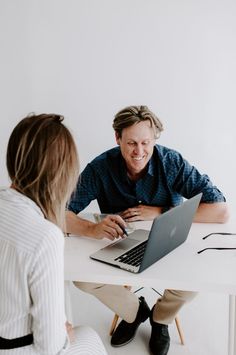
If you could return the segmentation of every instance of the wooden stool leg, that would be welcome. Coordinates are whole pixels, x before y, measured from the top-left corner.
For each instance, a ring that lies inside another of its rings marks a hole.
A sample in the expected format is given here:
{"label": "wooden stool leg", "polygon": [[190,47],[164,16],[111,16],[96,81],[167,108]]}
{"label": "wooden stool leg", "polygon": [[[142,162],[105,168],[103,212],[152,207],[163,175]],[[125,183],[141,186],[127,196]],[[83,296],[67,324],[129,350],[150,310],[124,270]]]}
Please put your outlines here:
{"label": "wooden stool leg", "polygon": [[119,317],[117,314],[115,314],[113,319],[109,334],[111,335],[109,336],[112,336],[116,328],[116,327]]}
{"label": "wooden stool leg", "polygon": [[[175,321],[176,325],[180,340],[181,345],[183,345],[185,344],[184,339],[184,337],[182,329],[180,325],[179,319],[176,315]],[[113,319],[109,334],[112,336],[116,328],[118,320],[119,320],[119,316],[116,314],[115,314]],[[130,290],[132,288],[129,286],[123,286]]]}
{"label": "wooden stool leg", "polygon": [[[115,314],[113,319],[109,334],[111,335],[109,336],[112,336],[116,328],[118,320],[119,320],[119,316],[116,314]],[[127,285],[123,286],[129,290],[131,290],[132,287]]]}
{"label": "wooden stool leg", "polygon": [[[183,332],[181,327],[180,324],[178,316],[177,318],[176,316],[175,321],[176,325],[180,340],[181,344],[181,345],[185,345]],[[112,336],[116,327],[119,317],[116,313],[114,316],[110,330],[110,336]]]}
{"label": "wooden stool leg", "polygon": [[180,325],[180,323],[178,317],[176,317],[175,320],[176,325],[177,329],[180,339],[181,344],[183,345],[185,344],[184,341],[184,337],[182,329]]}

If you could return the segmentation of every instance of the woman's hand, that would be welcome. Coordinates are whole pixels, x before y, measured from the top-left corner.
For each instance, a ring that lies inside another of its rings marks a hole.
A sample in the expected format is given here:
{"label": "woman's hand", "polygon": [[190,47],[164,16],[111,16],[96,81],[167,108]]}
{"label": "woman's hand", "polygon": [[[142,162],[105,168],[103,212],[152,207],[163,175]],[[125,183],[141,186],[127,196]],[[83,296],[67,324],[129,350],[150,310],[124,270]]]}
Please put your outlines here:
{"label": "woman's hand", "polygon": [[75,341],[75,337],[73,328],[72,324],[67,321],[66,321],[65,325],[68,336],[68,337],[70,341],[71,342]]}

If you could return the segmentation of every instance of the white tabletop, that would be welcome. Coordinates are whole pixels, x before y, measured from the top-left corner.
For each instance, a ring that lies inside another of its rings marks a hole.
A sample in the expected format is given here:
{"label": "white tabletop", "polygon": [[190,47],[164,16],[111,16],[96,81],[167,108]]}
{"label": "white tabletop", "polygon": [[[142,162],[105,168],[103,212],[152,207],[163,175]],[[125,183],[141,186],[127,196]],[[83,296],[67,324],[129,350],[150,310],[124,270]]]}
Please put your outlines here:
{"label": "white tabletop", "polygon": [[[110,243],[110,240],[96,240],[85,237],[79,237],[71,236],[65,239],[65,280],[73,281],[77,280],[91,282],[118,284],[124,284],[136,286],[167,288],[211,292],[217,292],[236,295],[236,279],[235,275],[236,267],[236,250],[228,251],[222,251],[212,250],[206,251],[201,254],[197,254],[198,250],[208,247],[236,247],[236,236],[212,236],[205,240],[201,240],[204,235],[214,232],[229,232],[236,233],[236,221],[231,221],[226,224],[211,224],[195,223],[193,224],[186,242],[150,267],[139,274],[134,274],[88,258],[93,252]],[[135,222],[135,228],[141,228],[150,229],[151,222]]]}

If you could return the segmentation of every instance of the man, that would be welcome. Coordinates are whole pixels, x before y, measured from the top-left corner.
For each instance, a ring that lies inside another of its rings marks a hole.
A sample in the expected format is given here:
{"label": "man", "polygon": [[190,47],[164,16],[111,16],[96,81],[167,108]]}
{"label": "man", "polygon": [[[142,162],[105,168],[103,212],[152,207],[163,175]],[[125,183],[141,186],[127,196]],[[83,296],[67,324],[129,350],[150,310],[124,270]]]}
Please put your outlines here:
{"label": "man", "polygon": [[[76,191],[69,204],[67,215],[67,232],[78,235],[83,235],[99,239],[105,237],[113,239],[123,235],[124,220],[128,222],[153,219],[168,209],[181,203],[183,198],[190,198],[199,193],[203,193],[201,202],[194,218],[194,222],[212,222],[225,223],[228,218],[228,211],[224,196],[211,182],[207,175],[201,175],[196,168],[192,166],[177,152],[171,149],[154,144],[163,129],[162,122],[145,106],[131,106],[125,108],[116,114],[113,125],[118,146],[103,153],[86,166],[80,177]],[[152,329],[149,345],[151,352],[155,355],[167,355],[170,343],[168,326],[173,320],[183,305],[194,297],[197,293],[177,290],[165,290],[164,294],[157,302],[150,311],[143,297],[137,298],[135,294],[121,286],[75,282],[76,286],[87,292],[91,293],[116,313],[123,319],[112,336],[111,341],[112,346],[120,346],[124,345],[133,339],[139,325],[149,317]],[[116,215],[108,216],[99,223],[92,223],[79,218],[76,214],[83,210],[91,201],[96,199],[102,213],[111,213]]]}

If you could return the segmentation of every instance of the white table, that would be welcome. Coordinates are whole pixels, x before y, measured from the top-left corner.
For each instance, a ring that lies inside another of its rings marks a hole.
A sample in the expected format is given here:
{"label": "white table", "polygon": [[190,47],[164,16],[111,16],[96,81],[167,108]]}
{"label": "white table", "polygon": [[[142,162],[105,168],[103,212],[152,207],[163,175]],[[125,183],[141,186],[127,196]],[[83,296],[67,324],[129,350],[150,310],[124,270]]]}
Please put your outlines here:
{"label": "white table", "polygon": [[[191,228],[187,241],[172,252],[141,273],[139,274],[133,274],[128,272],[90,259],[89,255],[105,245],[111,242],[107,240],[98,240],[82,237],[70,237],[65,239],[65,281],[72,281],[78,280],[82,281],[137,286],[141,285],[145,287],[179,289],[193,291],[223,293],[229,295],[229,332],[228,355],[236,355],[236,337],[235,333],[236,315],[236,250],[228,251],[222,251],[212,250],[206,251],[201,254],[197,254],[197,251],[206,247],[236,247],[236,236],[210,236],[207,240],[202,240],[203,236],[213,232],[236,232],[236,221],[231,221],[226,224],[210,224],[194,223]],[[141,228],[150,229],[151,222],[135,222],[135,228]]]}

